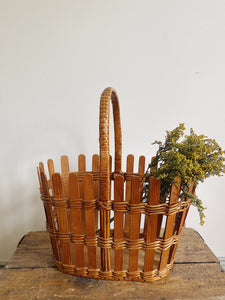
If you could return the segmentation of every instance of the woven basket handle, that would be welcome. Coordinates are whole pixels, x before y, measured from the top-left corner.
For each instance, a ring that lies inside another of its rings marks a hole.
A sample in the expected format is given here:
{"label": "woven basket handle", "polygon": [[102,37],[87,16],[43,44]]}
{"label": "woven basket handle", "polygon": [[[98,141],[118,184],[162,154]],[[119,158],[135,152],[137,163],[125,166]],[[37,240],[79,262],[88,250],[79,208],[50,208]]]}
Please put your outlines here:
{"label": "woven basket handle", "polygon": [[110,165],[109,142],[109,128],[110,106],[110,99],[111,99],[113,110],[114,127],[115,143],[115,173],[120,173],[121,171],[122,140],[121,128],[120,115],[119,102],[118,97],[116,91],[112,88],[106,88],[103,92],[101,96],[100,105],[99,128],[99,133],[100,139],[99,137],[100,149],[100,201],[106,201],[110,200]]}

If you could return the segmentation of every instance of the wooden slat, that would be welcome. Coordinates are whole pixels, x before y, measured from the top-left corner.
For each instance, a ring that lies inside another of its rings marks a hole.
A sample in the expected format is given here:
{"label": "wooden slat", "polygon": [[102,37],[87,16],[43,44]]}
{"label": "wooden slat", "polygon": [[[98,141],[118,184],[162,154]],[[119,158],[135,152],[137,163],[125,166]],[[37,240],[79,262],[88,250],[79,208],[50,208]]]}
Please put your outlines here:
{"label": "wooden slat", "polygon": [[[68,156],[64,155],[62,156],[61,157],[61,168],[63,177],[64,179],[64,176],[69,174],[69,161]],[[68,179],[67,181],[63,181],[63,185],[64,191],[65,196],[68,197],[69,195],[69,184]]]}
{"label": "wooden slat", "polygon": [[139,158],[139,162],[138,173],[142,175],[144,175],[145,171],[145,156],[140,156]]}
{"label": "wooden slat", "polygon": [[[91,208],[85,207],[85,212],[86,230],[87,238],[95,238],[96,236],[95,223],[95,207]],[[84,181],[84,198],[86,201],[90,200],[94,200],[93,175],[89,174],[85,174]],[[87,246],[88,252],[88,268],[93,269],[97,269],[96,248],[96,246]]]}
{"label": "wooden slat", "polygon": [[[86,172],[86,158],[84,154],[80,154],[78,157],[78,172]],[[79,184],[80,198],[84,199],[84,182],[82,181],[80,181]],[[85,233],[86,228],[85,223],[85,216],[84,209],[82,209],[82,224],[83,232]]]}
{"label": "wooden slat", "polygon": [[[80,200],[79,190],[79,186],[78,179],[76,173],[70,173],[69,176],[69,197],[72,204],[71,206],[72,226],[72,231],[74,235],[74,236],[76,240],[76,237],[82,236],[83,232],[82,227],[81,208],[77,207],[73,207],[73,203],[81,201]],[[79,268],[84,268],[85,266],[84,248],[83,244],[76,244],[75,242],[75,246],[76,266]]]}
{"label": "wooden slat", "polygon": [[[134,241],[138,239],[139,238],[140,226],[140,213],[132,213],[130,214],[129,235],[129,239],[130,241]],[[140,178],[138,177],[133,177],[131,183],[131,199],[130,203],[132,204],[136,204],[140,203]],[[129,272],[133,272],[138,270],[138,249],[130,249],[129,254]]]}
{"label": "wooden slat", "polygon": [[86,158],[84,154],[80,154],[78,157],[78,168],[79,172],[85,172],[86,170]]}
{"label": "wooden slat", "polygon": [[40,172],[41,172],[45,173],[44,166],[43,162],[40,162],[39,164],[39,168]]}
{"label": "wooden slat", "polygon": [[[99,172],[99,155],[95,154],[92,157],[92,171],[95,172]],[[99,199],[99,180],[95,180],[94,183],[94,197],[95,199]],[[95,213],[95,218],[96,232],[98,229],[98,210],[96,210]]]}
{"label": "wooden slat", "polygon": [[48,159],[47,163],[48,165],[49,175],[50,179],[55,172],[54,163],[52,159]]}
{"label": "wooden slat", "polygon": [[[52,207],[50,203],[49,202],[45,202],[47,203],[44,203],[44,207],[46,218],[47,224],[49,228],[54,230],[55,232],[56,230],[55,224]],[[50,197],[47,179],[45,173],[44,174],[41,170],[40,175],[40,177],[42,189],[42,192],[44,197],[48,198]],[[50,238],[54,254],[57,260],[61,259],[60,258],[60,252],[58,244],[58,242],[50,236]]]}
{"label": "wooden slat", "polygon": [[[67,206],[66,204],[62,206],[56,206],[55,209],[56,211],[58,224],[59,232],[63,234],[68,234],[69,232],[69,228],[67,216]],[[53,189],[54,199],[57,200],[62,200],[66,199],[63,189],[63,186],[61,177],[59,173],[55,173],[52,177]],[[70,242],[66,241],[61,241],[63,255],[64,263],[67,264],[71,264],[72,260],[70,248]]]}
{"label": "wooden slat", "polygon": [[[175,225],[174,231],[174,234],[180,234],[182,229],[185,224],[186,217],[189,209],[188,208],[185,212],[181,212],[179,218],[179,223],[178,221]],[[171,247],[169,257],[169,262],[173,260],[175,256],[176,251],[178,244],[176,244]],[[195,187],[193,181],[190,185],[189,189],[189,193],[192,194],[194,193],[195,189]],[[186,197],[186,201],[189,201],[188,197],[187,199]]]}
{"label": "wooden slat", "polygon": [[62,156],[61,157],[61,166],[62,174],[64,175],[69,173],[69,161],[68,156],[64,155]]}
{"label": "wooden slat", "polygon": [[[133,173],[134,165],[134,155],[130,154],[127,156],[127,160],[126,173]],[[131,181],[129,180],[127,181],[126,182],[126,186],[125,201],[129,202],[131,198]],[[127,214],[125,214],[125,228],[124,230],[127,234],[129,231],[129,220],[130,216],[127,212]]]}
{"label": "wooden slat", "polygon": [[[50,228],[55,229],[54,217],[53,219],[53,217],[51,204],[44,203],[44,205],[46,216],[47,223]],[[42,187],[42,192],[44,197],[48,198],[50,197],[48,185],[47,179],[45,173],[44,174],[41,170],[40,175],[40,176]]]}
{"label": "wooden slat", "polygon": [[99,155],[98,154],[94,154],[92,157],[92,171],[95,172],[99,172]]}
{"label": "wooden slat", "polygon": [[[158,215],[156,214],[152,214],[154,215],[147,215],[146,217],[147,221],[146,234],[146,242],[148,243],[155,242],[157,234]],[[160,181],[159,179],[151,178],[150,184],[149,197],[149,205],[155,205],[159,204],[160,196]],[[155,249],[147,249],[145,255],[144,272],[152,271],[154,267],[154,259]]]}
{"label": "wooden slat", "polygon": [[[180,185],[181,179],[178,177],[176,177],[175,180],[176,183],[173,184],[171,188],[169,203],[172,204],[173,204],[177,203],[179,199],[180,189]],[[168,239],[169,238],[173,235],[175,222],[176,216],[176,214],[174,214],[167,217],[166,225],[164,235],[164,240]],[[162,252],[159,265],[159,271],[166,267],[168,261],[169,251],[170,253],[170,248],[167,249],[162,251]]]}
{"label": "wooden slat", "polygon": [[[147,226],[148,218],[145,214],[144,225],[144,236],[146,239],[147,230]],[[153,169],[153,166],[150,171],[150,172],[154,170],[155,169],[156,171],[157,167],[156,165]],[[152,163],[153,161],[155,158],[156,157],[152,157],[151,160]]]}
{"label": "wooden slat", "polygon": [[40,176],[40,172],[39,167],[35,168],[37,169],[37,173],[39,182],[40,189],[40,193],[42,193],[42,184]]}
{"label": "wooden slat", "polygon": [[[78,157],[78,172],[85,172],[86,170],[86,159],[85,155],[81,154]],[[82,182],[83,181],[79,182],[79,186],[80,194],[81,198],[83,198],[84,192],[84,187],[83,189],[84,183]]]}
{"label": "wooden slat", "polygon": [[[123,212],[116,212],[115,210],[114,215],[114,242],[119,242],[124,240],[123,225]],[[124,200],[124,180],[123,176],[119,175],[117,175],[114,179],[114,202],[123,202]],[[123,249],[115,249],[114,253],[115,255],[115,271],[122,271],[123,269]]]}

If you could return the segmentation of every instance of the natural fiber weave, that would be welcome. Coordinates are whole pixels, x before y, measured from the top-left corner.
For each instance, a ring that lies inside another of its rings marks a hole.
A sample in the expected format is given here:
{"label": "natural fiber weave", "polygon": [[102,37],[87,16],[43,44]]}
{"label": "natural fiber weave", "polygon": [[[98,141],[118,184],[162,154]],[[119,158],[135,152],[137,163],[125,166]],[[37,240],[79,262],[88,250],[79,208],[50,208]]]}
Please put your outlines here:
{"label": "natural fiber weave", "polygon": [[[122,136],[121,132],[119,102],[115,89],[107,88],[102,94],[100,102],[100,123],[99,128],[100,156],[95,154],[92,158],[92,168],[91,172],[86,172],[86,159],[84,155],[78,156],[78,171],[70,172],[68,157],[62,155],[61,160],[62,174],[56,173],[53,161],[48,159],[49,179],[47,179],[43,163],[39,164],[38,173],[41,196],[46,216],[46,227],[48,231],[52,246],[55,265],[61,272],[83,277],[113,280],[154,281],[167,275],[172,268],[176,249],[183,230],[190,203],[190,199],[179,200],[180,187],[179,185],[180,179],[176,178],[177,183],[172,186],[170,196],[165,203],[160,203],[160,181],[154,178],[150,178],[149,204],[141,202],[141,191],[143,187],[143,182],[145,166],[145,159],[142,155],[139,159],[138,172],[133,172],[134,156],[128,154],[126,172],[122,172],[121,168],[122,150]],[[109,154],[109,124],[110,102],[112,102],[114,123],[115,141],[114,172],[111,171],[111,158]],[[194,188],[192,184],[189,191],[194,194]],[[113,223],[109,221],[113,216]]]}

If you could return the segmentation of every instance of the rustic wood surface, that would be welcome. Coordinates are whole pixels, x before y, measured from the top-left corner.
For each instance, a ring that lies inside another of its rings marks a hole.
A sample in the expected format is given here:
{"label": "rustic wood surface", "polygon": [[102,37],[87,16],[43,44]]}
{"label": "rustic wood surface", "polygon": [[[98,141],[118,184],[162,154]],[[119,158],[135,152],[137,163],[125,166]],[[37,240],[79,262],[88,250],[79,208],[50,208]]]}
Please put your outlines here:
{"label": "rustic wood surface", "polygon": [[168,276],[158,281],[148,283],[134,282],[124,282],[88,279],[73,276],[61,273],[54,266],[52,256],[50,243],[47,232],[29,232],[22,240],[8,265],[0,271],[0,299],[72,299],[158,299],[162,300],[189,299],[225,299],[225,274],[222,269],[218,260],[198,233],[192,229],[186,228],[177,249],[174,267]]}

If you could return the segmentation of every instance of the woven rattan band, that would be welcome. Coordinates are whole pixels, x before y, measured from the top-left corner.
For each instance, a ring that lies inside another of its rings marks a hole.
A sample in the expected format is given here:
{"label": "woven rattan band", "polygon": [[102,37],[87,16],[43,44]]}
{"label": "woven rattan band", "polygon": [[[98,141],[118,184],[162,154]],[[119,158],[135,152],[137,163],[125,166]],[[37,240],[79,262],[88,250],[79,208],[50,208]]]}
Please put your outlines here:
{"label": "woven rattan band", "polygon": [[137,214],[143,213],[147,215],[154,215],[156,214],[169,216],[185,210],[191,205],[190,201],[180,201],[174,204],[169,204],[165,203],[156,205],[149,205],[146,203],[131,204],[125,201],[121,202],[116,202],[112,201],[102,202],[98,199],[88,200],[82,199],[72,200],[65,198],[56,199],[53,197],[42,195],[43,205],[53,205],[54,207],[58,207],[80,209],[84,207],[86,209],[96,209],[96,205],[99,210],[104,210],[108,211],[112,210],[115,212],[127,212]]}
{"label": "woven rattan band", "polygon": [[73,199],[74,200],[70,199],[68,200],[69,202],[69,207],[73,209],[81,209],[82,207],[82,203],[83,203],[82,199],[75,199],[77,200]]}
{"label": "woven rattan band", "polygon": [[127,208],[128,202],[123,201],[121,202],[114,202],[113,200],[112,206],[112,210],[114,210],[114,212],[126,212],[127,210]]}
{"label": "woven rattan band", "polygon": [[98,246],[102,248],[111,248],[112,243],[112,239],[111,237],[109,238],[104,238],[99,236],[98,239]]}
{"label": "woven rattan band", "polygon": [[85,209],[95,209],[96,207],[96,199],[90,200],[88,200],[84,199],[83,201],[83,205]]}
{"label": "woven rattan band", "polygon": [[112,208],[112,201],[101,202],[98,198],[97,203],[98,209],[101,210],[110,211]]}

